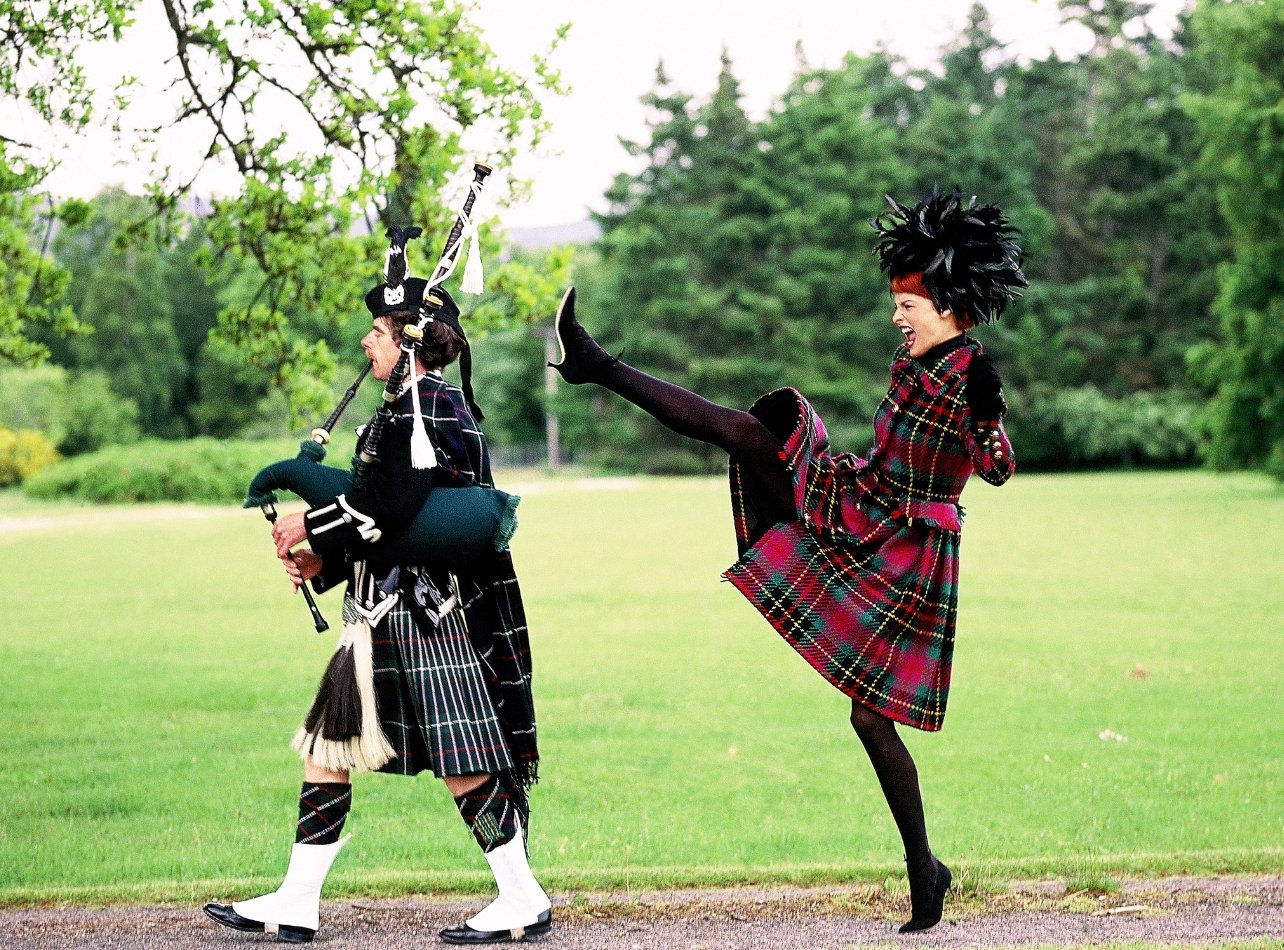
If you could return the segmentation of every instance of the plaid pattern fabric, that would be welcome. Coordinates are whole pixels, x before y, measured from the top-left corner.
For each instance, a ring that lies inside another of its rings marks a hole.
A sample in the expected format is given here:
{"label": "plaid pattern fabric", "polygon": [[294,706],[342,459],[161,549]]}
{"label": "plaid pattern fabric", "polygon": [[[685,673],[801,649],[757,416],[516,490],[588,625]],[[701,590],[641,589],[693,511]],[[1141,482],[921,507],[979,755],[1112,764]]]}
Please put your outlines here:
{"label": "plaid pattern fabric", "polygon": [[481,666],[465,628],[463,615],[457,610],[447,613],[434,629],[416,621],[409,608],[401,602],[371,631],[375,687],[380,723],[396,754],[380,771],[409,776],[427,770],[438,776],[506,772],[513,766],[506,739],[493,705]]}
{"label": "plaid pattern fabric", "polygon": [[316,783],[304,782],[301,788],[295,842],[309,844],[331,844],[339,839],[351,805],[351,783]]}
{"label": "plaid pattern fabric", "polygon": [[[465,774],[506,769],[516,790],[528,789],[538,778],[538,757],[529,636],[520,589],[510,554],[507,550],[455,574],[461,606],[446,616],[436,631],[421,612],[404,610],[410,595],[374,631],[376,681],[381,682],[378,668],[398,669],[404,681],[394,689],[386,671],[379,689],[380,717],[399,755],[385,770],[413,773],[430,767],[438,774]],[[429,373],[417,382],[422,414],[438,465],[430,470],[416,470],[411,467],[409,445],[414,419],[409,389],[394,403],[391,424],[385,431],[377,471],[362,493],[349,495],[389,538],[407,527],[434,485],[494,485],[485,439],[469,410],[462,390]],[[324,552],[328,577],[333,577],[331,562],[367,558],[371,573],[380,578],[397,566],[380,560],[379,547],[362,544],[353,532],[345,538],[342,552]],[[460,722],[467,722],[455,753],[448,752],[455,740],[442,739],[438,748],[424,738],[422,748],[415,745],[414,730],[450,731],[460,710],[439,705],[456,685],[468,704]],[[452,651],[471,648],[471,662],[463,663],[456,652],[445,658],[436,654],[438,636],[446,637]],[[492,722],[497,724],[504,752],[493,750]],[[452,669],[462,678],[460,684],[448,683]],[[437,715],[447,716],[437,729]],[[393,704],[385,715],[384,702]],[[422,565],[431,574],[433,565]]]}
{"label": "plaid pattern fabric", "polygon": [[941,729],[949,690],[956,618],[959,538],[964,513],[957,500],[974,470],[994,484],[1003,484],[1016,468],[1009,442],[998,422],[980,428],[968,411],[964,391],[967,367],[981,346],[971,340],[926,366],[910,358],[902,345],[891,366],[891,385],[874,418],[875,446],[866,456],[831,454],[823,423],[801,393],[787,388],[762,397],[750,410],[781,438],[785,460],[792,473],[799,520],[770,526],[758,518],[739,465],[731,464],[731,490],[740,559],[724,574],[755,606],[790,645],[836,688],[893,720],[932,732]]}
{"label": "plaid pattern fabric", "polygon": [[467,572],[457,575],[469,635],[485,675],[496,713],[503,728],[513,762],[510,777],[515,785],[514,793],[527,789],[538,780],[538,755],[536,722],[532,686],[532,670],[528,631],[521,594],[510,553],[506,551],[492,560],[472,565]]}
{"label": "plaid pattern fabric", "polygon": [[[520,588],[510,552],[506,550],[491,559],[477,562],[456,575],[468,633],[482,668],[496,714],[503,729],[512,759],[510,777],[518,790],[529,788],[538,778],[538,756],[529,635]],[[467,406],[463,391],[431,375],[420,380],[421,408],[441,466],[449,476],[449,484],[494,486],[486,442]],[[398,428],[407,431],[411,419],[408,394],[399,405]]]}
{"label": "plaid pattern fabric", "polygon": [[492,777],[477,788],[455,798],[457,808],[482,850],[488,853],[515,838],[522,830],[522,818],[518,806],[499,777]]}

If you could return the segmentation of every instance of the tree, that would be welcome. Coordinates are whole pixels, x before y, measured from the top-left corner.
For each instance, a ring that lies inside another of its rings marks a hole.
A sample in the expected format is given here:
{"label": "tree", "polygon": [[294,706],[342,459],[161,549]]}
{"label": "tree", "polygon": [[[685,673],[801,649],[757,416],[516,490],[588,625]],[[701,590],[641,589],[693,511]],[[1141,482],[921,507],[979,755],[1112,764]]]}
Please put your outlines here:
{"label": "tree", "polygon": [[146,213],[147,201],[112,188],[88,203],[89,214],[78,226],[62,228],[53,244],[54,256],[70,277],[63,299],[82,322],[95,328],[95,333],[63,339],[47,332],[44,338],[55,362],[77,371],[99,371],[107,377],[114,392],[137,403],[142,431],[149,436],[174,437],[188,434],[181,406],[189,387],[189,365],[175,329],[175,303],[184,308],[188,302],[178,295],[172,279],[175,268],[171,255],[151,242],[127,242],[120,235],[126,223]]}
{"label": "tree", "polygon": [[757,192],[770,197],[770,212],[760,216],[764,241],[757,258],[777,302],[776,334],[768,341],[776,373],[771,386],[792,385],[801,389],[825,416],[827,427],[836,447],[859,451],[869,444],[869,420],[886,387],[886,368],[898,340],[889,320],[877,319],[890,311],[886,281],[873,258],[871,220],[887,208],[885,195],[903,198],[912,193],[913,162],[904,155],[904,136],[921,112],[922,103],[903,63],[885,51],[862,57],[849,54],[835,70],[802,70],[764,123],[761,134],[766,146]]}
{"label": "tree", "polygon": [[[630,361],[644,369],[683,382],[720,401],[741,398],[747,376],[762,375],[760,331],[769,325],[760,311],[772,303],[754,294],[754,224],[745,217],[743,183],[752,180],[759,153],[750,123],[739,104],[740,90],[724,51],[717,90],[707,103],[696,105],[690,95],[671,88],[662,64],[657,68],[655,88],[642,100],[651,109],[650,142],[623,142],[628,154],[646,161],[638,175],[620,175],[606,194],[611,210],[597,218],[603,229],[600,278],[584,296],[593,324],[610,344],[628,349]],[[702,448],[686,445],[646,417],[613,404],[597,411],[599,432],[612,434],[603,440],[603,461],[624,452],[634,456],[649,471],[681,471],[705,468],[713,457]]]}
{"label": "tree", "polygon": [[[870,253],[870,220],[884,208],[883,194],[903,194],[910,177],[898,154],[898,137],[920,107],[898,61],[881,52],[871,57],[849,56],[838,70],[814,70],[800,62],[800,72],[766,121],[750,122],[739,105],[738,85],[725,55],[717,90],[705,104],[669,87],[662,69],[646,102],[655,110],[648,143],[625,143],[646,165],[636,176],[620,176],[609,192],[600,267],[580,281],[586,317],[608,345],[626,350],[629,361],[728,405],[747,406],[761,393],[786,385],[799,386],[825,412],[836,441],[859,449],[868,441],[868,420],[884,389],[887,362],[896,340],[890,326],[866,318],[885,306],[886,286]],[[574,413],[566,413],[569,439],[601,445],[597,460],[611,465],[625,458],[652,471],[712,470],[726,464],[716,450],[679,439],[628,407],[606,403],[591,408],[597,430],[577,433]]]}
{"label": "tree", "polygon": [[[540,97],[560,92],[560,81],[545,55],[535,57],[529,77],[499,65],[462,0],[325,0],[309,5],[241,0],[162,0],[172,42],[173,81],[182,94],[176,119],[139,132],[136,145],[151,148],[164,136],[191,142],[190,160],[173,168],[154,160],[153,213],[130,223],[127,234],[166,238],[182,236],[180,202],[211,162],[235,173],[240,191],[215,199],[205,229],[210,248],[201,261],[225,274],[255,269],[259,285],[248,303],[222,311],[219,331],[249,362],[270,369],[299,405],[316,396],[314,378],[333,369],[328,348],[295,331],[288,313],[300,311],[329,324],[346,315],[381,265],[383,225],[409,218],[425,225],[429,235],[444,234],[457,202],[441,193],[475,150],[499,165],[538,143],[545,130]],[[53,30],[7,3],[5,24],[16,38],[0,62],[0,94],[11,100],[24,98],[45,125],[74,128],[89,119],[93,96],[68,54],[80,41],[113,39],[139,4],[96,0],[87,5],[55,3]],[[33,190],[52,163],[21,143],[7,140],[0,191],[15,208],[15,226],[26,238]],[[40,355],[28,346],[26,327],[32,319],[67,320],[66,310],[54,311],[57,287],[48,283],[44,313],[24,303],[17,316],[0,316],[7,353]],[[3,281],[29,286],[44,263],[26,240],[26,253],[0,257]],[[128,127],[131,88],[125,79],[103,117]],[[29,93],[24,77],[33,71],[41,77]]]}
{"label": "tree", "polygon": [[97,0],[89,5],[76,0],[51,0],[42,4],[0,2],[0,100],[26,121],[14,126],[25,130],[20,137],[8,128],[0,131],[0,359],[15,362],[38,362],[48,355],[46,347],[30,338],[33,330],[48,325],[61,335],[83,332],[70,309],[59,300],[68,280],[66,273],[52,264],[45,255],[54,220],[74,223],[82,219],[84,208],[80,202],[66,202],[60,209],[42,197],[39,190],[52,165],[42,150],[42,130],[54,125],[74,131],[86,127],[93,114],[93,93],[77,63],[77,52],[83,43],[118,39],[128,14],[128,4],[119,0]]}
{"label": "tree", "polygon": [[[737,110],[734,78],[725,59],[718,92],[704,105],[668,87],[662,74],[648,101],[656,109],[649,142],[628,146],[646,165],[637,175],[620,177],[609,193],[601,265],[580,281],[584,312],[606,343],[626,349],[629,360],[723,402],[742,406],[767,389],[786,384],[799,386],[820,407],[835,445],[859,450],[868,441],[868,417],[885,391],[887,358],[899,339],[881,318],[888,286],[869,255],[869,221],[884,209],[883,194],[912,201],[938,184],[999,202],[1022,231],[1031,288],[1008,316],[980,334],[1003,364],[1016,428],[1043,464],[1123,463],[1174,464],[1191,459],[1190,410],[1194,398],[1184,374],[1184,352],[1212,334],[1207,315],[1226,238],[1207,168],[1194,162],[1194,128],[1181,96],[1217,84],[1191,60],[1186,30],[1162,44],[1146,24],[1147,5],[1129,0],[1067,1],[1062,12],[1089,28],[1093,47],[1077,58],[1018,63],[995,38],[983,7],[974,6],[966,28],[943,52],[939,68],[914,72],[888,53],[849,57],[836,69],[812,70],[801,60],[798,74],[765,121],[752,123]],[[604,447],[598,461],[626,458],[657,471],[721,466],[719,454],[687,445],[625,407],[607,403],[577,417],[599,425],[579,438]],[[1174,424],[1134,438],[1160,410],[1170,412]],[[1127,439],[1103,452],[1099,435],[1127,428]]]}
{"label": "tree", "polygon": [[[1148,5],[1125,0],[1061,3],[1063,14],[1091,30],[1092,48],[1074,60],[1049,59],[1003,70],[1004,93],[994,107],[1009,145],[998,139],[989,146],[992,154],[1016,159],[1027,195],[998,193],[1027,231],[1027,271],[1032,286],[1015,317],[995,328],[994,338],[1015,389],[1093,385],[1115,399],[1135,391],[1185,387],[1184,351],[1209,336],[1208,308],[1212,297],[1216,262],[1224,252],[1224,230],[1211,199],[1211,184],[1194,159],[1193,129],[1180,98],[1191,82],[1180,30],[1168,45],[1161,44],[1145,21]],[[1009,173],[1007,183],[1020,185]]]}
{"label": "tree", "polygon": [[153,250],[129,246],[109,256],[84,295],[83,311],[95,321],[96,332],[91,336],[72,340],[72,349],[78,367],[106,369],[114,392],[134,399],[138,403],[140,424],[145,435],[175,438],[186,434],[185,425],[176,410],[174,384],[186,381],[187,369],[174,328],[165,282],[166,260]]}
{"label": "tree", "polygon": [[208,251],[205,222],[198,216],[170,250],[166,283],[173,313],[174,330],[185,362],[190,366],[196,362],[202,349],[206,344],[211,330],[217,326],[220,304],[218,299],[219,289],[211,284],[205,269],[200,266],[200,261]]}
{"label": "tree", "polygon": [[1284,0],[1257,0],[1253,2],[1202,2],[1193,15],[1198,54],[1204,66],[1222,79],[1212,90],[1189,96],[1187,103],[1200,131],[1201,161],[1216,183],[1217,202],[1231,230],[1231,258],[1221,268],[1221,285],[1214,308],[1220,319],[1221,338],[1194,351],[1191,361],[1194,374],[1214,396],[1207,416],[1212,436],[1209,459],[1220,467],[1263,467],[1284,481],[1284,277],[1280,263],[1284,256],[1284,126],[1279,113],[1284,97],[1280,38],[1284,33]]}
{"label": "tree", "polygon": [[1063,12],[1093,30],[1094,49],[1078,63],[1086,92],[1080,109],[1082,134],[1066,153],[1065,170],[1081,185],[1079,240],[1073,249],[1081,272],[1073,275],[1085,305],[1084,324],[1096,346],[1086,354],[1097,383],[1113,394],[1184,384],[1183,355],[1188,346],[1208,337],[1206,313],[1211,300],[1213,262],[1219,258],[1224,239],[1211,197],[1212,188],[1195,160],[1193,128],[1179,101],[1185,84],[1180,57],[1181,34],[1176,35],[1173,49],[1164,49],[1145,20],[1152,4],[1118,0],[1095,3],[1062,1]]}

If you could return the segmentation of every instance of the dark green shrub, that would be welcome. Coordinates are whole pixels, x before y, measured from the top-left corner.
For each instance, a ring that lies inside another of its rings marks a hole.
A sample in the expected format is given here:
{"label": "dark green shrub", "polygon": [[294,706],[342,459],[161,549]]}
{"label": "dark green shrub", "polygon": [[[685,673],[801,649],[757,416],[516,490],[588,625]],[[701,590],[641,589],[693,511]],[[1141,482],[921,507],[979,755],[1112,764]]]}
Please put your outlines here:
{"label": "dark green shrub", "polygon": [[[64,461],[27,480],[23,486],[25,494],[41,499],[64,498],[101,503],[155,502],[162,501],[231,503],[242,501],[251,478],[262,466],[297,454],[297,442],[289,440],[253,441],[223,441],[203,437],[184,441],[149,440],[126,446],[114,446]],[[346,457],[333,455],[334,464],[346,466]]]}
{"label": "dark green shrub", "polygon": [[105,446],[136,442],[139,437],[139,409],[136,401],[112,391],[107,374],[99,370],[74,372],[60,366],[46,364],[35,367],[8,367],[0,369],[0,428],[39,430],[64,455],[75,455],[93,451]]}
{"label": "dark green shrub", "polygon": [[140,438],[139,407],[135,400],[121,396],[111,389],[110,382],[105,373],[94,371],[74,373],[60,395],[62,408],[61,429],[57,447],[66,454],[75,455],[92,452],[107,446],[133,444]]}
{"label": "dark green shrub", "polygon": [[1037,388],[1014,400],[1007,422],[1021,467],[1063,469],[1132,466],[1170,466],[1194,464],[1197,460],[1199,404],[1189,395],[1170,391],[1134,393],[1121,398],[1109,397],[1092,386],[1060,390]]}

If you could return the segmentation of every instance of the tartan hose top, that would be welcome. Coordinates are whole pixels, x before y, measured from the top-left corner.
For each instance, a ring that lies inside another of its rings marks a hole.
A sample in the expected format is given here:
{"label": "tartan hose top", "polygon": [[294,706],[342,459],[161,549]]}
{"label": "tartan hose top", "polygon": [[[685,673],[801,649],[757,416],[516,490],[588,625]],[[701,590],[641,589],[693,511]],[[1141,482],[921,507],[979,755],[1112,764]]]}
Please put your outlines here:
{"label": "tartan hose top", "polygon": [[992,484],[1002,485],[1016,469],[1011,446],[999,421],[973,419],[965,395],[968,367],[982,346],[965,336],[954,348],[941,347],[916,360],[903,343],[892,362],[890,386],[874,417],[874,446],[865,456],[831,452],[822,420],[801,393],[787,387],[759,398],[750,411],[778,436],[793,479],[797,519],[769,526],[760,517],[738,462],[731,465],[732,500],[740,559],[723,575],[750,600],[789,644],[837,689],[893,720],[930,731],[941,729],[949,688],[956,619],[959,536],[963,518],[959,497],[973,471]]}

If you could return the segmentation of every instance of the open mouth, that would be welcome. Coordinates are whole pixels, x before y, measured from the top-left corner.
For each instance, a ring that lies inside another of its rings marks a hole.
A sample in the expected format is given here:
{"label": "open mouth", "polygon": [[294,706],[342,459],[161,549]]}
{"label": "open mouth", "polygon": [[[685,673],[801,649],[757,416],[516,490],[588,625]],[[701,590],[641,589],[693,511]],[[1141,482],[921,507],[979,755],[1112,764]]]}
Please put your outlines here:
{"label": "open mouth", "polygon": [[900,326],[899,329],[905,337],[907,343],[912,346],[914,344],[916,337],[915,331],[906,326]]}

